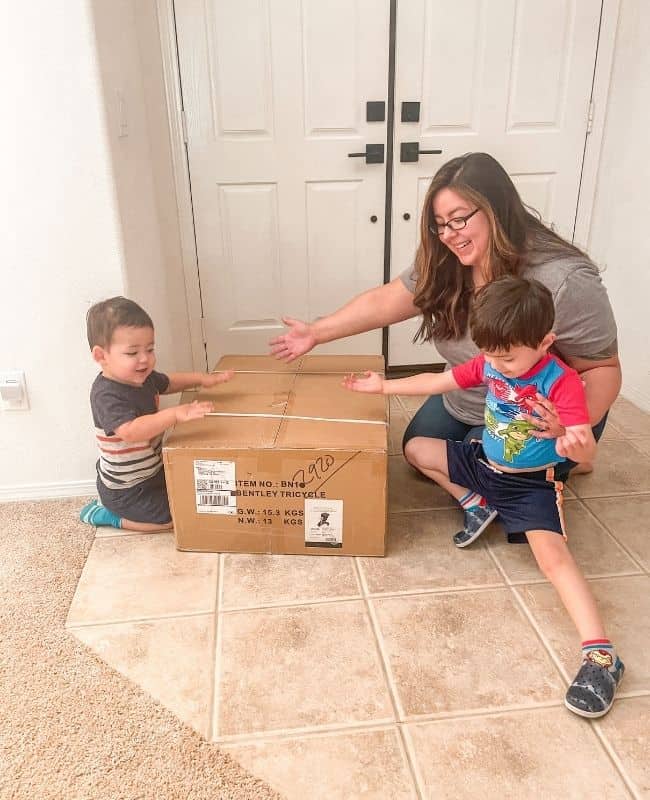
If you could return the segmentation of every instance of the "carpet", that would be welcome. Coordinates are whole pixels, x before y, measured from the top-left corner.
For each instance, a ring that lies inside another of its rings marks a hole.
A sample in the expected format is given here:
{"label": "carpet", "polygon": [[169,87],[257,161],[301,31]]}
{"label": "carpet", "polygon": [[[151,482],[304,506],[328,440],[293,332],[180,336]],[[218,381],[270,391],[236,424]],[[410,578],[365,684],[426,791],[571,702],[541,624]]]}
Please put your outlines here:
{"label": "carpet", "polygon": [[94,535],[94,529],[77,521],[81,498],[0,504],[0,799],[5,800],[205,800],[265,800],[279,797],[269,787],[243,770],[232,758],[204,740],[156,702],[111,669],[64,629],[67,612]]}

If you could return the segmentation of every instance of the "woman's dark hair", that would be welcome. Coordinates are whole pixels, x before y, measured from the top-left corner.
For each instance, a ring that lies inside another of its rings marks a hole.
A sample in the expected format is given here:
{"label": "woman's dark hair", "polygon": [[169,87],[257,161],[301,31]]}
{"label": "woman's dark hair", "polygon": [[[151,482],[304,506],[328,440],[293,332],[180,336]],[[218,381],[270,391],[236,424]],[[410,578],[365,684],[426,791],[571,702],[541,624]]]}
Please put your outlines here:
{"label": "woman's dark hair", "polygon": [[426,195],[421,216],[420,242],[415,259],[416,284],[414,300],[424,318],[414,340],[429,341],[434,338],[457,339],[465,334],[474,291],[470,269],[459,262],[456,256],[429,228],[435,226],[433,203],[438,191],[450,188],[486,214],[490,230],[488,253],[488,281],[504,275],[518,275],[522,268],[523,258],[533,247],[550,258],[557,258],[571,254],[586,257],[579,249],[563,239],[543,224],[537,215],[523,203],[511,179],[496,159],[485,153],[470,153],[451,160],[442,166],[433,178]]}
{"label": "woman's dark hair", "polygon": [[503,276],[483,286],[476,294],[469,316],[469,326],[472,339],[479,348],[491,352],[503,352],[514,346],[538,347],[546,335],[552,330],[555,314],[553,298],[550,290],[538,281],[515,276]]}
{"label": "woman's dark hair", "polygon": [[149,315],[135,302],[121,296],[116,296],[97,303],[88,310],[86,317],[88,342],[91,349],[96,345],[106,349],[110,347],[114,331],[119,327],[154,328],[153,323]]}

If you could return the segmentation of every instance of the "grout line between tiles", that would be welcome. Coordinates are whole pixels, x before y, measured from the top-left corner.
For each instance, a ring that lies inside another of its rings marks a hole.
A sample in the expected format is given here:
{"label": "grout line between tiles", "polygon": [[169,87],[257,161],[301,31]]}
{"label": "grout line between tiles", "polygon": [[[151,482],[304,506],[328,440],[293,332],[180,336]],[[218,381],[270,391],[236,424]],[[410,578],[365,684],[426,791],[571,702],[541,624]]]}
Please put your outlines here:
{"label": "grout line between tiles", "polygon": [[220,553],[219,558],[218,580],[216,601],[215,608],[215,649],[213,665],[213,688],[212,705],[211,728],[211,737],[210,741],[214,741],[218,738],[219,728],[219,716],[221,696],[220,687],[220,679],[221,675],[223,627],[221,617],[221,607],[223,599],[223,593],[225,562],[225,555]]}
{"label": "grout line between tiles", "polygon": [[519,592],[520,587],[510,586],[510,590],[521,610],[528,620],[540,641],[546,650],[553,663],[554,663],[564,681],[568,685],[571,679],[552,647],[549,641],[542,631],[529,608],[524,601]]}
{"label": "grout line between tiles", "polygon": [[172,620],[173,619],[179,619],[210,615],[215,613],[209,609],[190,612],[173,612],[161,615],[126,618],[120,618],[99,620],[90,622],[82,622],[66,623],[65,629],[70,630],[109,625],[116,625],[134,623],[134,624],[141,623]]}
{"label": "grout line between tiles", "polygon": [[635,783],[628,774],[614,747],[609,741],[605,733],[602,729],[598,721],[594,720],[591,726],[594,735],[607,756],[610,760],[633,798],[637,800],[642,800],[641,795],[637,792],[637,788]]}
{"label": "grout line between tiles", "polygon": [[288,607],[296,607],[316,605],[322,605],[348,601],[358,601],[363,599],[360,588],[359,593],[355,595],[343,595],[334,597],[314,598],[310,600],[290,600],[264,603],[248,606],[237,606],[222,608],[221,613],[225,615],[236,612],[279,608]]}
{"label": "grout line between tiles", "polygon": [[317,605],[333,604],[345,602],[357,602],[367,598],[380,600],[414,596],[446,594],[461,594],[469,592],[486,592],[498,589],[504,590],[506,586],[501,582],[462,587],[450,587],[423,589],[415,589],[382,593],[373,593],[369,591],[366,584],[361,594],[354,596],[344,596],[304,601],[291,601],[260,605],[221,609],[221,615],[227,615],[249,611],[289,607],[307,607]]}
{"label": "grout line between tiles", "polygon": [[383,639],[380,635],[380,630],[379,623],[376,617],[375,610],[368,596],[368,588],[365,580],[365,576],[356,557],[355,560],[355,567],[357,571],[363,594],[363,601],[367,612],[375,642],[375,645],[393,709],[393,712],[395,721],[400,721],[403,715],[403,711],[393,676],[391,671],[389,658],[385,651]]}
{"label": "grout line between tiles", "polygon": [[212,678],[210,688],[210,692],[208,704],[209,711],[207,740],[211,742],[215,734],[215,721],[216,717],[215,708],[216,700],[218,692],[218,675],[217,671],[218,651],[218,644],[217,639],[219,627],[219,618],[220,598],[221,588],[223,584],[223,554],[219,554],[218,560],[217,579],[215,590],[214,619],[213,628],[213,639],[211,653],[212,666],[211,673]]}
{"label": "grout line between tiles", "polygon": [[642,572],[647,573],[647,571],[645,567],[623,543],[617,538],[615,534],[608,526],[605,522],[598,518],[594,511],[587,505],[587,501],[581,501],[581,502],[588,514],[602,526],[620,549],[625,553]]}
{"label": "grout line between tiles", "polygon": [[323,726],[301,729],[279,729],[272,732],[264,732],[248,734],[234,734],[221,737],[220,742],[230,744],[235,747],[242,746],[266,740],[281,740],[288,741],[295,740],[328,738],[343,734],[370,733],[380,731],[393,731],[397,727],[395,722],[371,722],[367,723],[351,723],[347,726],[333,722],[327,729]]}
{"label": "grout line between tiles", "polygon": [[604,499],[620,499],[626,497],[638,497],[647,496],[650,494],[647,490],[631,491],[626,491],[617,493],[599,494],[584,496],[578,493],[576,489],[572,485],[568,485],[568,489],[569,487],[576,497],[571,499],[577,499],[585,501]]}
{"label": "grout line between tiles", "polygon": [[411,771],[411,775],[414,785],[418,800],[424,800],[426,797],[426,783],[421,773],[416,750],[411,735],[410,731],[407,726],[399,723],[398,728],[400,741],[406,758]]}
{"label": "grout line between tiles", "polygon": [[367,593],[367,585],[359,564],[357,564],[360,574],[360,580],[363,579],[366,594],[364,600],[375,640],[375,644],[393,708],[394,713],[397,723],[397,733],[418,799],[422,800],[424,796],[421,791],[417,761],[413,759],[414,754],[408,746],[404,738],[404,732],[402,727],[399,723],[404,716],[404,710],[402,706],[396,682],[392,674],[389,657],[385,649],[385,645],[373,603]]}
{"label": "grout line between tiles", "polygon": [[215,737],[211,743],[216,744],[245,744],[268,740],[299,738],[306,736],[311,738],[321,735],[385,729],[395,725],[395,720],[386,718],[368,722],[332,723],[315,726],[307,726],[295,728],[283,728],[236,734],[227,734]]}

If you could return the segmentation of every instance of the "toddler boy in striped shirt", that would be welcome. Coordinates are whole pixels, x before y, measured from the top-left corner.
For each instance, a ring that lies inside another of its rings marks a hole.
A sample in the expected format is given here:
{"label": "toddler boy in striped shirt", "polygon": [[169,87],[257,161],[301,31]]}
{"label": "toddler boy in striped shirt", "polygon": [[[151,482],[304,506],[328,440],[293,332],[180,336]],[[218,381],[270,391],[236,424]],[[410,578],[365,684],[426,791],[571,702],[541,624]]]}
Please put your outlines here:
{"label": "toddler boy in striped shirt", "polygon": [[97,464],[97,486],[99,497],[81,509],[80,519],[88,524],[144,532],[164,531],[173,528],[161,455],[163,432],[175,424],[201,418],[214,409],[211,402],[194,402],[159,410],[159,395],[176,393],[189,388],[201,386],[207,388],[232,379],[233,371],[215,374],[193,372],[165,374],[155,371],[154,328],[151,318],[138,304],[126,298],[117,296],[93,305],[87,313],[87,333],[93,359],[100,365],[101,371],[93,383],[90,399],[99,452]]}

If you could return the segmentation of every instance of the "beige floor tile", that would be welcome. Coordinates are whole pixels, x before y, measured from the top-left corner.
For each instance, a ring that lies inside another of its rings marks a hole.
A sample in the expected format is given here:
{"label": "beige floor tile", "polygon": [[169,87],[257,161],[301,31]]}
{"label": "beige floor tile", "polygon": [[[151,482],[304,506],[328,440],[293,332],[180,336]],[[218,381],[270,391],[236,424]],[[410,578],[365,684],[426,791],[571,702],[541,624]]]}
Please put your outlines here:
{"label": "beige floor tile", "polygon": [[411,418],[421,407],[428,398],[428,395],[417,396],[403,395],[399,395],[400,401],[405,409],[410,414]]}
{"label": "beige floor tile", "polygon": [[389,511],[397,511],[457,507],[455,500],[436,484],[425,477],[410,466],[401,455],[388,456],[388,479]]}
{"label": "beige floor tile", "polygon": [[604,430],[602,435],[600,441],[615,440],[619,440],[624,438],[621,432],[612,421],[609,416]]}
{"label": "beige floor tile", "polygon": [[373,600],[391,668],[405,715],[415,715],[528,706],[561,699],[563,694],[562,680],[550,659],[540,647],[535,633],[517,606],[509,590],[494,590],[428,595]]}
{"label": "beige floor tile", "polygon": [[594,470],[591,474],[575,476],[569,479],[570,488],[581,498],[612,496],[643,492],[650,492],[650,457],[637,452],[631,457],[630,444],[625,440],[606,440],[599,444]]}
{"label": "beige floor tile", "polygon": [[222,609],[228,609],[294,602],[310,602],[335,598],[359,596],[360,590],[352,557],[269,555],[224,554]]}
{"label": "beige floor tile", "polygon": [[389,515],[388,553],[384,559],[359,558],[359,562],[364,573],[369,591],[383,593],[416,590],[473,587],[484,585],[499,585],[504,582],[485,548],[479,544],[461,551],[452,544],[451,537],[462,526],[462,515],[460,510],[439,510]]}
{"label": "beige floor tile", "polygon": [[640,452],[645,455],[650,456],[650,436],[641,436],[637,437],[635,436],[629,438],[630,443]]}
{"label": "beige floor tile", "polygon": [[650,733],[650,696],[623,699],[616,703],[611,711],[599,724],[603,733],[621,761],[626,774],[634,785],[639,797],[650,798]]}
{"label": "beige floor tile", "polygon": [[389,455],[402,455],[402,441],[404,432],[409,422],[409,416],[402,410],[397,411],[391,411],[391,416],[388,441],[388,451]]}
{"label": "beige floor tile", "polygon": [[95,539],[82,573],[69,612],[67,625],[75,625],[168,616],[187,613],[215,611],[218,555],[210,554],[182,553],[175,550],[173,534],[144,535]]}
{"label": "beige floor tile", "polygon": [[646,570],[650,569],[650,539],[647,521],[650,517],[650,495],[627,498],[620,498],[596,499],[585,501],[587,505],[618,541],[622,543],[635,558],[643,565]]}
{"label": "beige floor tile", "polygon": [[[627,668],[620,690],[625,692],[650,690],[650,663],[648,659],[648,643],[650,639],[650,579],[645,575],[590,581],[609,637],[614,643]],[[540,629],[561,662],[570,681],[579,668],[580,644],[579,636],[552,586],[547,583],[517,588],[522,598],[530,610]]]}
{"label": "beige floor tile", "polygon": [[404,413],[405,409],[400,399],[397,395],[389,395],[389,403],[391,418],[393,413]]}
{"label": "beige floor tile", "polygon": [[650,435],[650,414],[642,410],[625,398],[619,397],[613,405],[609,413],[608,420],[608,424],[611,423],[626,436]]}
{"label": "beige floor tile", "polygon": [[404,757],[397,732],[394,728],[263,741],[247,745],[226,745],[221,748],[230,754],[252,774],[266,782],[286,800],[390,800],[409,800],[416,797],[410,773]]}
{"label": "beige floor tile", "polygon": [[[564,506],[569,548],[584,574],[589,577],[635,572],[639,571],[638,567],[617,544],[603,526],[596,522],[582,505],[575,500],[566,502]],[[527,545],[510,545],[501,538],[491,536],[488,541],[491,550],[511,581],[539,580],[544,578],[538,567],[530,549]],[[617,499],[602,502],[622,502]]]}
{"label": "beige floor tile", "polygon": [[208,737],[211,717],[211,700],[214,654],[214,615],[210,614],[135,623],[92,626],[73,629],[72,633],[95,652],[111,667],[128,678],[175,714],[204,737]]}
{"label": "beige floor tile", "polygon": [[317,725],[393,721],[393,711],[364,603],[360,600],[320,605],[231,612],[221,615],[221,666],[218,693],[218,736],[300,728]]}
{"label": "beige floor tile", "polygon": [[494,800],[536,798],[543,800],[582,800],[586,798],[625,798],[629,796],[624,784],[587,723],[573,716],[563,708],[552,708],[467,719],[448,720],[408,725],[407,730],[412,740],[421,776],[425,785],[424,797],[439,800]]}

